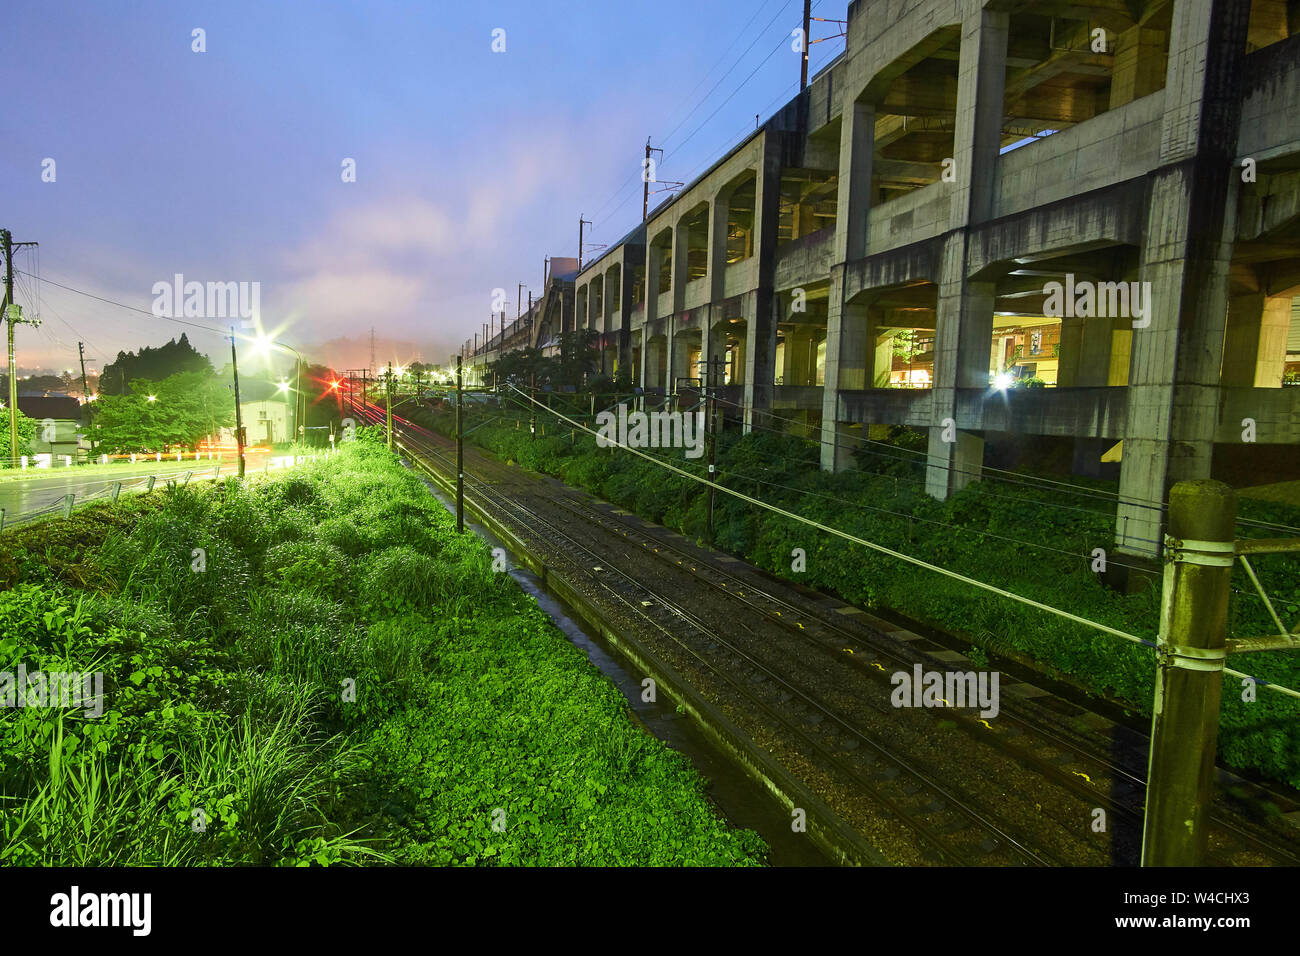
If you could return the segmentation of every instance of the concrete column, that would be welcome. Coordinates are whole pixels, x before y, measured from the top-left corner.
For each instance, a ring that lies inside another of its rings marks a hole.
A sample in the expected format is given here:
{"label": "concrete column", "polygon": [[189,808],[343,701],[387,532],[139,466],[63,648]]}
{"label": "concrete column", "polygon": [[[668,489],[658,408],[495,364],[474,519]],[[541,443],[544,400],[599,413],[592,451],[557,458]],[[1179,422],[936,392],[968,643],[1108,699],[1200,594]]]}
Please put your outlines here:
{"label": "concrete column", "polygon": [[710,219],[708,257],[708,271],[711,303],[720,304],[725,297],[725,280],[727,245],[727,230],[729,214],[729,194],[721,193],[710,203]]}
{"label": "concrete column", "polygon": [[927,480],[927,493],[942,500],[979,476],[984,441],[977,437],[956,430],[956,388],[987,389],[989,357],[996,287],[994,282],[974,282],[965,278],[965,238],[959,233],[951,235],[946,244],[937,304],[932,404]]}
{"label": "concrete column", "polygon": [[619,273],[621,289],[619,310],[620,316],[618,339],[619,357],[619,367],[627,367],[631,370],[632,360],[631,333],[633,297],[634,271],[626,254]]}
{"label": "concrete column", "polygon": [[1117,35],[1115,42],[1114,63],[1110,91],[1109,109],[1113,109],[1161,89],[1165,81],[1166,61],[1164,47],[1165,31],[1135,26]]}
{"label": "concrete column", "polygon": [[828,303],[825,383],[823,392],[821,463],[822,470],[843,470],[853,466],[851,451],[854,443],[847,441],[843,433],[845,426],[840,425],[838,398],[841,390],[859,390],[866,387],[866,357],[868,334],[868,307],[865,303],[852,304],[843,302],[844,268],[843,264],[832,267]]}
{"label": "concrete column", "polygon": [[1124,440],[1116,534],[1120,552],[1155,557],[1161,552],[1163,521],[1161,506],[1169,487],[1177,481],[1210,477],[1219,402],[1218,392],[1227,310],[1228,272],[1239,182],[1235,165],[1241,99],[1239,75],[1249,16],[1248,5],[1221,0],[1173,5],[1159,167],[1148,176],[1147,226],[1140,268],[1140,281],[1150,282],[1150,326],[1133,330],[1126,435]]}
{"label": "concrete column", "polygon": [[658,299],[659,277],[663,263],[662,248],[656,245],[647,232],[645,291],[645,318],[648,326],[658,315]]}
{"label": "concrete column", "polygon": [[775,260],[779,222],[782,134],[770,128],[763,134],[761,160],[758,166],[755,188],[755,252],[758,257],[758,285],[750,295],[754,303],[747,307],[746,317],[752,319],[747,326],[745,380],[746,432],[756,423],[765,427],[771,404],[774,373],[778,302],[774,289]]}
{"label": "concrete column", "polygon": [[786,336],[785,347],[785,361],[786,369],[784,379],[785,385],[807,385],[812,383],[813,375],[812,358],[810,353],[813,340],[812,330],[804,326],[797,326]]}
{"label": "concrete column", "polygon": [[681,312],[685,307],[685,290],[689,276],[689,263],[688,246],[689,232],[686,216],[681,217],[673,230],[673,244],[671,270],[673,312]]}
{"label": "concrete column", "polygon": [[1114,320],[1109,317],[1062,317],[1061,343],[1057,383],[1058,387],[1085,387],[1104,386],[1108,383],[1110,375],[1110,358]]}
{"label": "concrete column", "polygon": [[864,387],[871,388],[881,388],[889,386],[894,354],[892,332],[880,330],[877,320],[868,322],[865,340],[867,364]]}
{"label": "concrete column", "polygon": [[1111,347],[1108,379],[1106,385],[1111,386],[1127,386],[1129,382],[1129,366],[1130,368],[1133,331],[1131,327],[1120,327],[1118,325],[1112,329]]}
{"label": "concrete column", "polygon": [[1286,358],[1287,342],[1291,319],[1291,297],[1268,297],[1260,293],[1234,297],[1229,300],[1222,369],[1221,384],[1227,387],[1281,387]]}
{"label": "concrete column", "polygon": [[963,19],[953,145],[956,181],[953,185],[951,225],[987,220],[991,212],[1001,137],[1005,89],[1006,55],[1010,13],[976,9]]}
{"label": "concrete column", "polygon": [[875,106],[868,102],[851,101],[844,103],[840,142],[836,228],[832,257],[832,263],[851,262],[866,256],[868,248],[869,213],[874,144]]}

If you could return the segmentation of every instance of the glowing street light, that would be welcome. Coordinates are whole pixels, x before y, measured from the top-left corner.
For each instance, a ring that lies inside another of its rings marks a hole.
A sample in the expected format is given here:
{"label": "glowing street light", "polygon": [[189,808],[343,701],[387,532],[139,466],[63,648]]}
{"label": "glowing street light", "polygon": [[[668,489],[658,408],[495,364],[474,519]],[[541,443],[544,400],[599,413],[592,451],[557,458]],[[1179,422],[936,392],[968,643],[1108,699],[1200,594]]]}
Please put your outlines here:
{"label": "glowing street light", "polygon": [[1000,391],[1004,391],[1011,387],[1015,381],[1014,376],[1007,372],[1001,372],[994,376],[994,388]]}
{"label": "glowing street light", "polygon": [[147,401],[151,403],[156,402],[158,396],[152,395],[147,395]]}

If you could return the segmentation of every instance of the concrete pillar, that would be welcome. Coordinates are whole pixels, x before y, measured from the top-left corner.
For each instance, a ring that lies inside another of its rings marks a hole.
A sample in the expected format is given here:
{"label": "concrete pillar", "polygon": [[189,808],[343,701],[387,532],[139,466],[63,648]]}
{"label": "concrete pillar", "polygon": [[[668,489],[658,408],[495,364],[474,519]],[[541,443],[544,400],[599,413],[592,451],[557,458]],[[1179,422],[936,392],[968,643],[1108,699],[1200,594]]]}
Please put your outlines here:
{"label": "concrete pillar", "polygon": [[1165,81],[1166,61],[1164,47],[1165,31],[1135,26],[1117,35],[1115,42],[1114,63],[1110,92],[1109,108],[1113,109],[1161,89]]}
{"label": "concrete pillar", "polygon": [[1229,300],[1222,367],[1221,384],[1227,387],[1282,387],[1291,317],[1291,297],[1269,297],[1258,293],[1234,297]]}
{"label": "concrete pillar", "polygon": [[927,460],[926,491],[933,497],[943,500],[981,477],[984,441],[980,436],[956,429],[954,425],[944,426],[932,426],[929,430],[929,442]]}
{"label": "concrete pillar", "polygon": [[1147,226],[1140,266],[1140,281],[1150,282],[1150,326],[1133,330],[1126,435],[1123,448],[1116,536],[1120,552],[1155,557],[1162,551],[1163,503],[1168,488],[1177,481],[1210,477],[1219,402],[1218,390],[1227,311],[1228,274],[1239,182],[1235,164],[1241,97],[1239,76],[1249,16],[1248,5],[1225,0],[1205,0],[1199,3],[1180,2],[1173,6],[1160,157],[1163,164],[1148,176]]}
{"label": "concrete pillar", "polygon": [[991,213],[1002,133],[1009,13],[977,9],[963,19],[953,144],[956,181],[953,185],[951,224],[985,221]]}
{"label": "concrete pillar", "polygon": [[881,330],[877,321],[869,319],[865,339],[867,365],[865,367],[864,388],[883,388],[889,386],[894,354],[893,332],[889,330]]}
{"label": "concrete pillar", "polygon": [[778,302],[774,289],[774,278],[780,205],[781,153],[782,135],[770,128],[763,136],[761,158],[756,171],[754,233],[755,252],[758,258],[758,285],[747,298],[754,301],[746,306],[747,332],[745,355],[745,432],[756,423],[765,428],[771,404],[774,373]]}
{"label": "concrete pillar", "polygon": [[1104,386],[1108,383],[1110,375],[1110,359],[1114,321],[1111,317],[1084,317],[1062,317],[1061,347],[1059,359],[1057,385],[1061,387],[1087,387]]}
{"label": "concrete pillar", "polygon": [[786,335],[785,348],[785,384],[799,386],[812,384],[813,371],[811,351],[813,340],[812,329],[805,326],[797,326]]}
{"label": "concrete pillar", "polygon": [[725,297],[725,279],[727,248],[727,230],[729,214],[729,193],[719,192],[710,205],[710,220],[708,254],[708,271],[711,303],[720,304]]}
{"label": "concrete pillar", "polygon": [[685,290],[689,276],[689,264],[688,245],[689,233],[687,217],[683,215],[673,229],[673,243],[671,267],[671,276],[673,312],[681,312],[685,307]]}
{"label": "concrete pillar", "polygon": [[832,255],[833,264],[855,261],[866,256],[868,248],[869,213],[874,144],[875,106],[869,102],[849,101],[843,105],[839,160],[836,231]]}
{"label": "concrete pillar", "polygon": [[839,421],[839,394],[841,390],[859,390],[866,387],[866,366],[868,307],[865,303],[847,303],[843,302],[844,267],[841,263],[832,268],[828,304],[825,377],[823,394],[821,466],[824,470],[842,470],[853,466],[851,448],[841,448],[846,442]]}
{"label": "concrete pillar", "polygon": [[1106,385],[1111,386],[1127,386],[1129,382],[1129,366],[1130,368],[1133,331],[1131,327],[1123,327],[1118,323],[1112,330],[1111,347],[1108,379]]}
{"label": "concrete pillar", "polygon": [[956,232],[947,240],[937,303],[931,425],[927,474],[927,493],[942,500],[978,476],[984,442],[979,437],[956,431],[956,389],[961,388],[988,389],[988,366],[996,288],[995,283],[970,281],[965,278],[965,238]]}
{"label": "concrete pillar", "polygon": [[645,291],[645,318],[647,325],[659,315],[659,278],[663,263],[662,247],[651,241],[651,237],[647,233]]}

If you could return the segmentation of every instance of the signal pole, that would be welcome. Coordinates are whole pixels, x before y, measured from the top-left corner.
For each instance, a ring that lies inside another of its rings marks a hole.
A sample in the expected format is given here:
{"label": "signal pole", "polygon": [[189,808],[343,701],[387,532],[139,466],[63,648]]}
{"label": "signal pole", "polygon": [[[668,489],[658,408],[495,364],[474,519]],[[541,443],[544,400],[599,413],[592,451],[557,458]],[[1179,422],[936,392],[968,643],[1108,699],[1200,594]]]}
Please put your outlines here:
{"label": "signal pole", "polygon": [[457,534],[464,533],[463,499],[464,481],[463,450],[462,402],[462,359],[458,355],[456,370],[456,432],[457,454],[457,503],[456,507],[457,525]]}
{"label": "signal pole", "polygon": [[236,348],[234,329],[231,326],[231,335],[232,367],[236,422],[237,466],[237,475],[241,480],[245,474],[245,439],[242,421]]}

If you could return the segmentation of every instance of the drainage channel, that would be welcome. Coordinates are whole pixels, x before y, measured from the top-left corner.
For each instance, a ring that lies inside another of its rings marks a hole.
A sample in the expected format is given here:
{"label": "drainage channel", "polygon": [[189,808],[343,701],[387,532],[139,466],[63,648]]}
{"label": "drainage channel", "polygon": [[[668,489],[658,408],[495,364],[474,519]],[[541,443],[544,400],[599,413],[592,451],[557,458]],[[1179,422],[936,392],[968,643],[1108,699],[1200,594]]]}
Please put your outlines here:
{"label": "drainage channel", "polygon": [[[789,811],[756,782],[666,698],[652,702],[642,701],[641,675],[622,654],[585,626],[576,614],[532,572],[515,564],[510,550],[492,531],[466,518],[466,527],[494,548],[501,548],[507,556],[507,572],[541,607],[572,643],[584,651],[590,660],[622,693],[634,715],[651,734],[688,758],[708,784],[707,793],[731,824],[758,832],[770,848],[769,862],[776,866],[829,866],[834,864],[806,834],[791,832]],[[420,476],[433,495],[454,515],[456,503],[436,485]]]}

